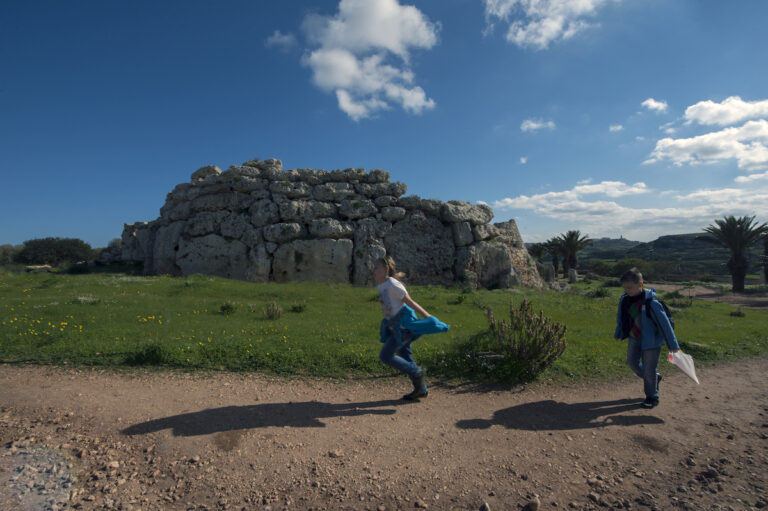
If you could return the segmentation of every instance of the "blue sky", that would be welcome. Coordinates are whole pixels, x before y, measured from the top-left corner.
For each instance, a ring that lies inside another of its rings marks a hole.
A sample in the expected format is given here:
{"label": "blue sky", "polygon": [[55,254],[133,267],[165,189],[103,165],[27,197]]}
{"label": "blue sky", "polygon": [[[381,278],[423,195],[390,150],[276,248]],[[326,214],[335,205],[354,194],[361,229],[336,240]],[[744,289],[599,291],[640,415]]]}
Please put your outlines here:
{"label": "blue sky", "polygon": [[167,193],[199,167],[213,163],[223,168],[254,158],[280,157],[285,168],[382,168],[420,197],[488,203],[495,209],[495,222],[515,218],[526,241],[540,241],[574,228],[592,237],[623,237],[646,241],[662,235],[698,231],[723,215],[753,215],[768,222],[768,1],[725,2],[689,0],[451,0],[207,1],[27,0],[0,4],[0,244],[48,236],[77,237],[99,247],[121,235],[123,223],[156,219]]}

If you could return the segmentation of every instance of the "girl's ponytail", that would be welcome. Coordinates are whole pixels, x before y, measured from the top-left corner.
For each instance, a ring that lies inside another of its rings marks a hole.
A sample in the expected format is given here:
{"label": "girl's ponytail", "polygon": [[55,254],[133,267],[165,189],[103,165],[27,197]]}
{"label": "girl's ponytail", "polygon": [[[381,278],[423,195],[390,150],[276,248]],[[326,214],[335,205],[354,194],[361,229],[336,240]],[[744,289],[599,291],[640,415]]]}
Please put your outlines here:
{"label": "girl's ponytail", "polygon": [[397,272],[395,262],[391,256],[387,256],[384,258],[380,258],[376,261],[375,265],[380,265],[386,268],[388,277],[393,277],[399,280],[403,279],[406,275],[402,272]]}

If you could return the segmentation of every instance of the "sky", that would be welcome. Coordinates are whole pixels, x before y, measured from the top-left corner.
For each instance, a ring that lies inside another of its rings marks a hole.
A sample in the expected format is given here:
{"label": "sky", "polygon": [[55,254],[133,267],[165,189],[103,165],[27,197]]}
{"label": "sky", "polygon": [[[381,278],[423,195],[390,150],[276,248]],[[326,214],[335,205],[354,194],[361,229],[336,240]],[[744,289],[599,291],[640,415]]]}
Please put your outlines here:
{"label": "sky", "polygon": [[224,168],[253,159],[280,158],[285,169],[384,169],[419,197],[489,204],[495,211],[494,221],[516,220],[525,242],[543,241],[574,228],[587,236],[649,241],[666,234],[697,232],[725,215],[756,215],[760,222],[768,221],[768,2],[757,0],[730,2],[691,0],[290,0],[164,0],[29,0],[0,3],[0,245],[49,236],[79,238],[98,248],[121,236],[123,224],[156,219],[168,193],[199,167],[211,164]]}

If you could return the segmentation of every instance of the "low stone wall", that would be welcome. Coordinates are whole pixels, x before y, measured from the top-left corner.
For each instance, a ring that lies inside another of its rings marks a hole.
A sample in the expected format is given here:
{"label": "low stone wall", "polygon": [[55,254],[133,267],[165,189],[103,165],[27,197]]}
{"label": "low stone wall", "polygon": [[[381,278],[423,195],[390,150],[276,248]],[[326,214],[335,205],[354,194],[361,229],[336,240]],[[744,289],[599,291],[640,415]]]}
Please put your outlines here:
{"label": "low stone wall", "polygon": [[373,285],[371,270],[376,259],[390,254],[411,284],[450,284],[463,281],[477,287],[543,286],[534,261],[529,257],[514,221],[490,224],[493,214],[491,207],[459,201],[444,202],[405,195],[407,188],[404,183],[390,182],[388,171],[355,169],[329,171],[309,169],[283,170],[281,160],[249,161],[222,172],[217,166],[206,166],[194,172],[189,183],[178,184],[168,195],[156,221],[125,224],[120,250],[102,254],[102,261],[142,262],[147,274],[187,275],[199,273],[257,282],[317,281],[348,282],[363,286]]}

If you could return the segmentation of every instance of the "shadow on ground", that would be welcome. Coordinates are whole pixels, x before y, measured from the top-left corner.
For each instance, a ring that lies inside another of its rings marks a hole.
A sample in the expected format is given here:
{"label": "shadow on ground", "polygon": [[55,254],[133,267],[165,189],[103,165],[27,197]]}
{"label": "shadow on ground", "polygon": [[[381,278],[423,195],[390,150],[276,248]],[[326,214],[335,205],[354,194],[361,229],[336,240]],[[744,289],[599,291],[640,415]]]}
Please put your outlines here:
{"label": "shadow on ground", "polygon": [[291,403],[277,403],[242,406],[228,406],[175,415],[136,424],[122,430],[123,435],[140,435],[171,428],[174,436],[197,436],[236,430],[271,427],[326,427],[320,419],[325,418],[357,416],[369,414],[382,415],[391,415],[397,412],[389,407],[408,404],[406,400],[385,400],[381,401],[335,404],[314,401]]}
{"label": "shadow on ground", "polygon": [[464,429],[486,429],[496,424],[510,429],[527,430],[573,430],[613,426],[629,426],[643,424],[663,424],[663,419],[649,415],[622,415],[623,412],[635,411],[639,409],[639,401],[635,399],[623,399],[611,401],[580,403],[571,404],[550,400],[527,403],[496,411],[491,419],[472,419],[457,421],[457,427]]}

